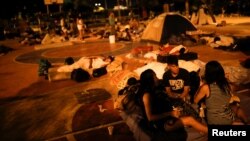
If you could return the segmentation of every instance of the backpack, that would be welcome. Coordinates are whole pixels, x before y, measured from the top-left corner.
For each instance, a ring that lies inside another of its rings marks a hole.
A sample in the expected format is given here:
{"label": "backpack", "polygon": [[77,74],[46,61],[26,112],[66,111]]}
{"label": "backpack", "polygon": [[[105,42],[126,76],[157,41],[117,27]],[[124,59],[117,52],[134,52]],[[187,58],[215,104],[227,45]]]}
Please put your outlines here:
{"label": "backpack", "polygon": [[167,61],[167,59],[169,55],[165,54],[165,55],[158,54],[157,57],[157,62],[164,63],[168,62]]}
{"label": "backpack", "polygon": [[115,100],[114,103],[114,109],[125,111],[127,113],[129,113],[140,112],[139,107],[137,103],[138,103],[137,101],[139,97],[140,88],[139,84],[135,84],[133,85],[127,86],[121,90],[119,91],[124,93],[121,94],[121,92]]}
{"label": "backpack", "polygon": [[187,61],[190,61],[198,59],[198,54],[195,52],[189,52],[185,53],[181,53],[178,57],[179,57],[179,59]]}
{"label": "backpack", "polygon": [[38,75],[41,76],[47,76],[48,74],[48,69],[52,66],[50,62],[46,59],[40,59],[38,64],[39,66],[38,71]]}
{"label": "backpack", "polygon": [[103,67],[99,68],[93,70],[93,72],[92,76],[95,77],[99,77],[108,73],[107,72],[106,66]]}

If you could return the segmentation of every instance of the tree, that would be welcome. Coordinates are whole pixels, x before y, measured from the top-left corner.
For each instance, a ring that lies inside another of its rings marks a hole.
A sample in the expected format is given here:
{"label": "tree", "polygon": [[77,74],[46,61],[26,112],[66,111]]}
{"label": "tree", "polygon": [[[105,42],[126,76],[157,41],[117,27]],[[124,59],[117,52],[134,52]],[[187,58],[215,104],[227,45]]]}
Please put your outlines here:
{"label": "tree", "polygon": [[190,14],[189,13],[190,9],[189,8],[189,0],[185,0],[185,13],[187,18],[188,18]]}

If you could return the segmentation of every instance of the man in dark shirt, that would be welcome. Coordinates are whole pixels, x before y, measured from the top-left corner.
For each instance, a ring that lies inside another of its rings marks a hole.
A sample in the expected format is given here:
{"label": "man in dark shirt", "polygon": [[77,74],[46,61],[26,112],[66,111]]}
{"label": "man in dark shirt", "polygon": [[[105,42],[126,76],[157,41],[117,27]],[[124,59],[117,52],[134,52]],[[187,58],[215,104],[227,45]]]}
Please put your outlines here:
{"label": "man in dark shirt", "polygon": [[189,97],[190,85],[190,79],[189,72],[186,70],[182,68],[179,68],[178,63],[178,57],[174,55],[171,55],[167,57],[168,70],[164,73],[163,78],[163,82],[165,86],[167,94],[171,97],[174,98],[180,98],[184,100]]}

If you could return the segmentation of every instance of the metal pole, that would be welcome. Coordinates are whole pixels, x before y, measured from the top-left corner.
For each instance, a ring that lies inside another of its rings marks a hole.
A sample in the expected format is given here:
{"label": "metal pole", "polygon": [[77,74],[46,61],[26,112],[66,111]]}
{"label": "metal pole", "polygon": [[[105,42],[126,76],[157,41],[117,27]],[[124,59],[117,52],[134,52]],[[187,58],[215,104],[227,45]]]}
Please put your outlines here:
{"label": "metal pole", "polygon": [[59,7],[59,11],[61,14],[62,10],[62,5],[60,3]]}
{"label": "metal pole", "polygon": [[120,21],[121,17],[120,4],[119,0],[117,0],[118,10],[118,18]]}
{"label": "metal pole", "polygon": [[47,4],[46,6],[47,10],[47,14],[49,14],[49,5]]}
{"label": "metal pole", "polygon": [[189,1],[187,0],[185,0],[185,14],[188,19],[189,17]]}
{"label": "metal pole", "polygon": [[105,0],[105,9],[107,10],[108,9],[107,4],[107,0]]}

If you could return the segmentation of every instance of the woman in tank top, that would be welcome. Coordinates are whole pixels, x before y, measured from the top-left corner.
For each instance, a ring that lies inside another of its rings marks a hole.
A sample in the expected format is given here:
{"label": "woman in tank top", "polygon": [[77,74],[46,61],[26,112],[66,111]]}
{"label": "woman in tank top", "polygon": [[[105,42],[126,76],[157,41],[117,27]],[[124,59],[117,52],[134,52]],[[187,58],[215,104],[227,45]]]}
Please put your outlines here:
{"label": "woman in tank top", "polygon": [[230,85],[226,77],[225,78],[225,73],[223,68],[219,62],[215,61],[211,61],[206,64],[205,69],[205,82],[200,88],[196,94],[194,100],[195,103],[199,103],[201,100],[205,100],[206,110],[206,119],[208,124],[213,125],[228,125],[238,123],[240,122],[236,122],[236,118],[239,117],[243,122],[247,122],[247,119],[243,111],[239,106],[237,107],[230,105],[229,101],[232,95],[231,94],[231,90]]}

